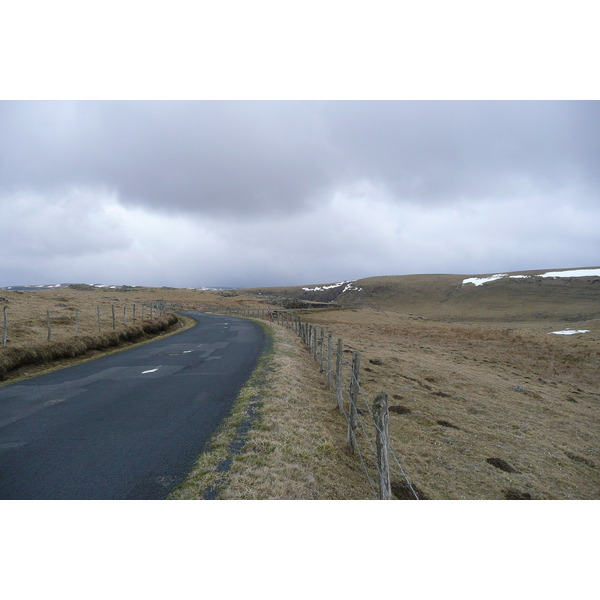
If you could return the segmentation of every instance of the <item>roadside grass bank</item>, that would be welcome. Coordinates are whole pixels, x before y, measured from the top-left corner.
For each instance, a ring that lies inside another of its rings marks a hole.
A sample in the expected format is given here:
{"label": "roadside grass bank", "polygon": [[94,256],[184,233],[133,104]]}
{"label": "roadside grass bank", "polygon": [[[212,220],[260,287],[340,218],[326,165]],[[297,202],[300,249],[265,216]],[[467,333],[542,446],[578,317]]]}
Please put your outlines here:
{"label": "roadside grass bank", "polygon": [[170,313],[162,317],[121,328],[111,332],[94,335],[75,336],[59,341],[9,347],[0,349],[0,382],[7,382],[35,376],[121,350],[152,341],[157,337],[173,334],[193,326],[196,322],[185,316]]}
{"label": "roadside grass bank", "polygon": [[345,449],[346,424],[338,411],[334,393],[325,389],[325,381],[298,337],[292,332],[278,326],[270,327],[262,321],[255,321],[263,327],[270,341],[254,372],[238,396],[231,413],[211,439],[184,482],[172,492],[168,499],[249,499],[368,499],[374,497],[358,459],[347,454]]}

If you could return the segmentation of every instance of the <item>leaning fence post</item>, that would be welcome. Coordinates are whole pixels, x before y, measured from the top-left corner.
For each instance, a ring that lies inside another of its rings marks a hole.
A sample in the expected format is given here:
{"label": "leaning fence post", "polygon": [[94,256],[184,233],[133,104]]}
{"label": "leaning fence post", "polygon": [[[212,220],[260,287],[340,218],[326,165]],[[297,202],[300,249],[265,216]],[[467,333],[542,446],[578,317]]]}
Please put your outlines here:
{"label": "leaning fence post", "polygon": [[384,392],[380,392],[376,397],[373,405],[376,430],[376,441],[379,489],[379,499],[384,500],[391,500],[391,488],[388,449],[389,410],[388,409],[388,395]]}
{"label": "leaning fence post", "polygon": [[358,420],[357,405],[359,387],[360,352],[353,351],[352,358],[352,368],[350,386],[350,399],[348,425],[348,450],[354,455],[356,448],[356,429]]}

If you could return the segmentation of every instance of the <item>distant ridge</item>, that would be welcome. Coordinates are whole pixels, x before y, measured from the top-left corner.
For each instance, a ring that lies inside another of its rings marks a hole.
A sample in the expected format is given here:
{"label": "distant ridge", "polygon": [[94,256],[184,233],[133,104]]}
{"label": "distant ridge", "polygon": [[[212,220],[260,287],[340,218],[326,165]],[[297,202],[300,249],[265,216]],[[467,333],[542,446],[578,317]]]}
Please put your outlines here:
{"label": "distant ridge", "polygon": [[[73,288],[78,289],[88,289],[93,288],[118,290],[126,288],[129,289],[140,289],[148,287],[153,288],[160,287],[158,286],[140,286],[118,285],[101,284],[65,283],[61,283],[57,284],[25,285],[17,285],[0,287],[0,290],[13,291],[31,291],[55,289]],[[188,289],[194,289],[210,291],[210,290],[227,289],[235,289],[233,288],[222,288],[201,287],[197,288],[185,288]],[[172,290],[177,288],[168,288]]]}
{"label": "distant ridge", "polygon": [[430,274],[374,277],[342,282],[298,286],[245,289],[245,293],[309,301],[320,301],[348,307],[366,306],[430,318],[453,320],[490,320],[515,321],[547,319],[574,321],[600,317],[600,267],[565,268],[472,275],[450,274]]}

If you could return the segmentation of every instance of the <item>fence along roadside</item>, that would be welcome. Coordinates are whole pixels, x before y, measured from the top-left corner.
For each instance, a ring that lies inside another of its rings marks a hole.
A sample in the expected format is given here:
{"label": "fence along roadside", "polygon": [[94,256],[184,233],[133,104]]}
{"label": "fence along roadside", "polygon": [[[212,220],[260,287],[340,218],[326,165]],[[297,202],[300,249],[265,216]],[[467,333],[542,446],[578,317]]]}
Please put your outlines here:
{"label": "fence along roadside", "polygon": [[[315,361],[319,363],[320,372],[326,372],[327,389],[334,385],[339,412],[345,417],[348,426],[347,447],[349,452],[358,456],[374,495],[380,499],[387,500],[392,499],[390,467],[396,467],[405,481],[414,499],[420,500],[419,495],[410,481],[392,449],[389,439],[389,416],[388,397],[385,392],[379,392],[371,407],[360,385],[360,353],[352,350],[352,364],[348,365],[343,356],[343,339],[337,338],[337,350],[333,348],[332,334],[325,335],[324,329],[303,322],[299,316],[291,310],[249,309],[245,310],[225,309],[210,311],[219,314],[227,314],[269,320],[292,330],[300,337]],[[376,464],[377,484],[375,484],[366,464],[359,440],[370,449]],[[361,416],[365,411],[370,416],[375,438],[374,444]],[[343,383],[343,366],[350,367],[349,383],[346,388]],[[367,411],[359,410],[358,405],[361,400]],[[347,402],[344,397],[345,392],[348,397]],[[394,463],[389,463],[391,455]],[[325,339],[328,343],[325,352]],[[333,363],[335,359],[335,374]],[[326,354],[326,367],[324,364]]]}
{"label": "fence along roadside", "polygon": [[[65,319],[70,327],[74,327],[75,336],[79,335],[80,323],[80,309],[74,309],[74,317],[57,311],[46,310],[44,319],[46,334],[46,340],[51,342],[53,331],[53,326],[64,325]],[[145,319],[145,309],[149,309],[149,319],[158,318],[167,314],[168,306],[166,301],[162,300],[155,300],[148,304],[142,303],[141,320]],[[4,305],[3,310],[2,337],[2,348],[7,347],[8,343],[9,322],[8,315],[8,305]],[[115,314],[115,305],[111,303],[111,318],[110,316],[111,329],[116,330],[117,326],[117,322]],[[98,304],[96,310],[98,333],[102,330],[101,308]],[[127,303],[123,307],[123,326],[127,326]],[[133,320],[131,321],[136,322],[136,305],[139,303],[134,302],[132,308]],[[18,325],[17,321],[14,325]]]}

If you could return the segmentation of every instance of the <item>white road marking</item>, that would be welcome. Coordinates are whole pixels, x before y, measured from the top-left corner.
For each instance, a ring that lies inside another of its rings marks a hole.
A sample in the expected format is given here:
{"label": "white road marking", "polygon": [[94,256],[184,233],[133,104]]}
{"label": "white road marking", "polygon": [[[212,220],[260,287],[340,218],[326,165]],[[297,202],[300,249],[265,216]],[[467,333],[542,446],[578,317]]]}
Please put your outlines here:
{"label": "white road marking", "polygon": [[143,374],[152,373],[158,371],[160,367],[160,366],[154,369],[148,370],[141,373]]}

